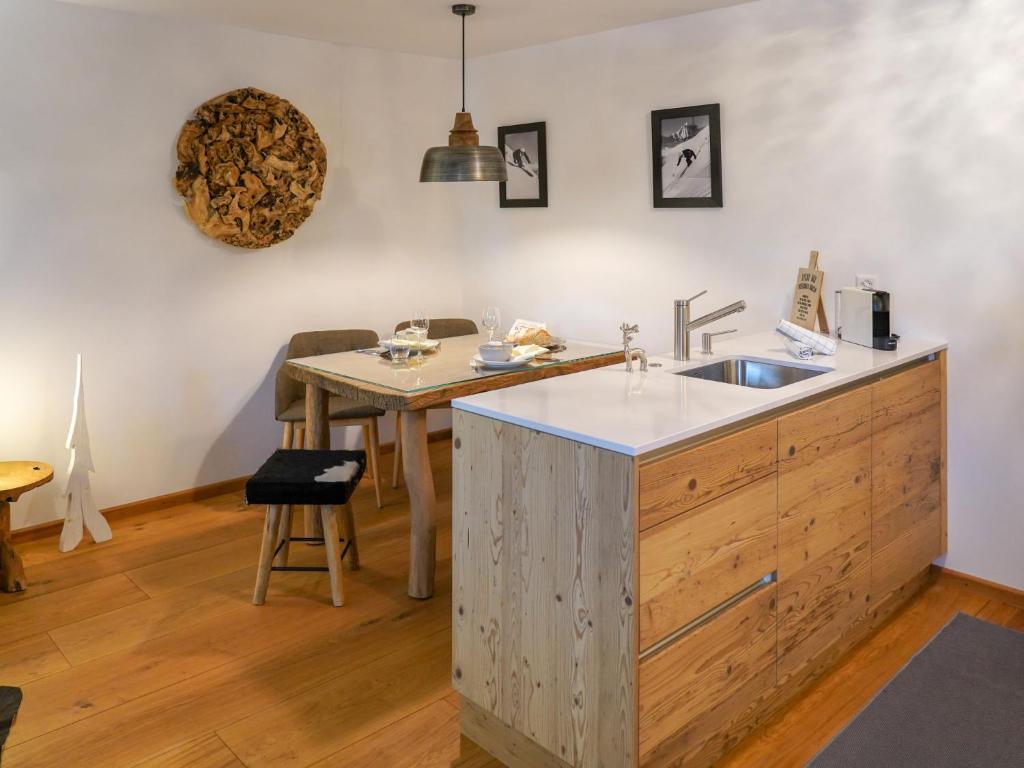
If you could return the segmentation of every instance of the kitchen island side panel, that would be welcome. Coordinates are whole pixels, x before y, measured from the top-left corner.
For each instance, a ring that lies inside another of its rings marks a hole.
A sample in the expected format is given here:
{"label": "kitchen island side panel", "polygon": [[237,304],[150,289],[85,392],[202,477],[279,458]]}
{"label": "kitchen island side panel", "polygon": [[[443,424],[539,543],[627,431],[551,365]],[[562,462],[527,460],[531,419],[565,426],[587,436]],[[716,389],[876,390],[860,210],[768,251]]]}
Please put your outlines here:
{"label": "kitchen island side panel", "polygon": [[571,766],[636,765],[637,733],[637,470],[635,458],[463,411],[453,411],[453,684],[462,696]]}

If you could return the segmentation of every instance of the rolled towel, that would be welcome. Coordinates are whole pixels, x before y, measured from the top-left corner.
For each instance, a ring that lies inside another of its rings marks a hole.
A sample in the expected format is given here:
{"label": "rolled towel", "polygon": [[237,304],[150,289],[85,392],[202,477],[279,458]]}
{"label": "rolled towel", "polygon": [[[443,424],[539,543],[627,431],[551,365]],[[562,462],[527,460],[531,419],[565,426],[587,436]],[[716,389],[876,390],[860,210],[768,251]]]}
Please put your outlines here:
{"label": "rolled towel", "polygon": [[784,343],[788,351],[796,358],[802,360],[808,360],[812,358],[814,353],[811,347],[801,342],[783,336]]}
{"label": "rolled towel", "polygon": [[829,337],[800,327],[786,320],[781,320],[777,327],[777,331],[788,338],[806,345],[816,354],[829,355],[835,354],[837,347],[837,341]]}

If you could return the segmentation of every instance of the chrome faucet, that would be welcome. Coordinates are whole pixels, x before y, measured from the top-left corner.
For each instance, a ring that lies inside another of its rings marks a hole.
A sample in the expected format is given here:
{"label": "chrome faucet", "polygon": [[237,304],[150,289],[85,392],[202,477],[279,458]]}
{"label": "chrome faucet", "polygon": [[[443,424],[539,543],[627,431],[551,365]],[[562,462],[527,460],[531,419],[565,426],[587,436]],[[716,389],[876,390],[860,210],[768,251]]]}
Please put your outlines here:
{"label": "chrome faucet", "polygon": [[674,329],[674,359],[682,361],[690,361],[690,332],[732,314],[741,312],[746,309],[745,301],[741,300],[706,314],[694,320],[690,320],[690,306],[693,301],[708,292],[704,290],[688,299],[675,300]]}
{"label": "chrome faucet", "polygon": [[648,363],[645,350],[641,348],[631,349],[631,343],[633,339],[639,332],[639,328],[637,324],[630,325],[624,322],[620,327],[623,337],[623,348],[626,365],[626,371],[632,374],[633,368],[633,361],[634,357],[638,357],[640,361],[640,371],[645,373],[648,369]]}

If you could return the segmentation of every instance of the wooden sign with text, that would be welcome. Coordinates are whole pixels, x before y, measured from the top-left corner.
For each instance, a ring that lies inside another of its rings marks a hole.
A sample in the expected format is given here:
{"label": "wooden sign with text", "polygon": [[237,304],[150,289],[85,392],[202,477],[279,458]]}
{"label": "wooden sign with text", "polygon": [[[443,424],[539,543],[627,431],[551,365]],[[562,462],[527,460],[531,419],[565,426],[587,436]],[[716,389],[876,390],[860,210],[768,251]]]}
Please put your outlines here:
{"label": "wooden sign with text", "polygon": [[803,328],[813,331],[817,320],[820,331],[826,334],[830,333],[822,296],[824,277],[824,272],[818,269],[819,251],[811,251],[808,267],[799,270],[795,289],[790,321]]}

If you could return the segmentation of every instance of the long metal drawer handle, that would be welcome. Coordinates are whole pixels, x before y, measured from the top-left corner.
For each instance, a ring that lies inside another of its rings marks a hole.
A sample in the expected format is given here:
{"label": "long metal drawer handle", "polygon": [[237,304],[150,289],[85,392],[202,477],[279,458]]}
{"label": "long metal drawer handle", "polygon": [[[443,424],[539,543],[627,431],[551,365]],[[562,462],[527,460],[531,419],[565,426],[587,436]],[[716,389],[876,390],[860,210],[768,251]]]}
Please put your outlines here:
{"label": "long metal drawer handle", "polygon": [[735,605],[748,596],[777,580],[777,572],[773,571],[721,603],[699,616],[640,653],[639,660],[641,661],[658,653],[676,642],[686,635]]}

